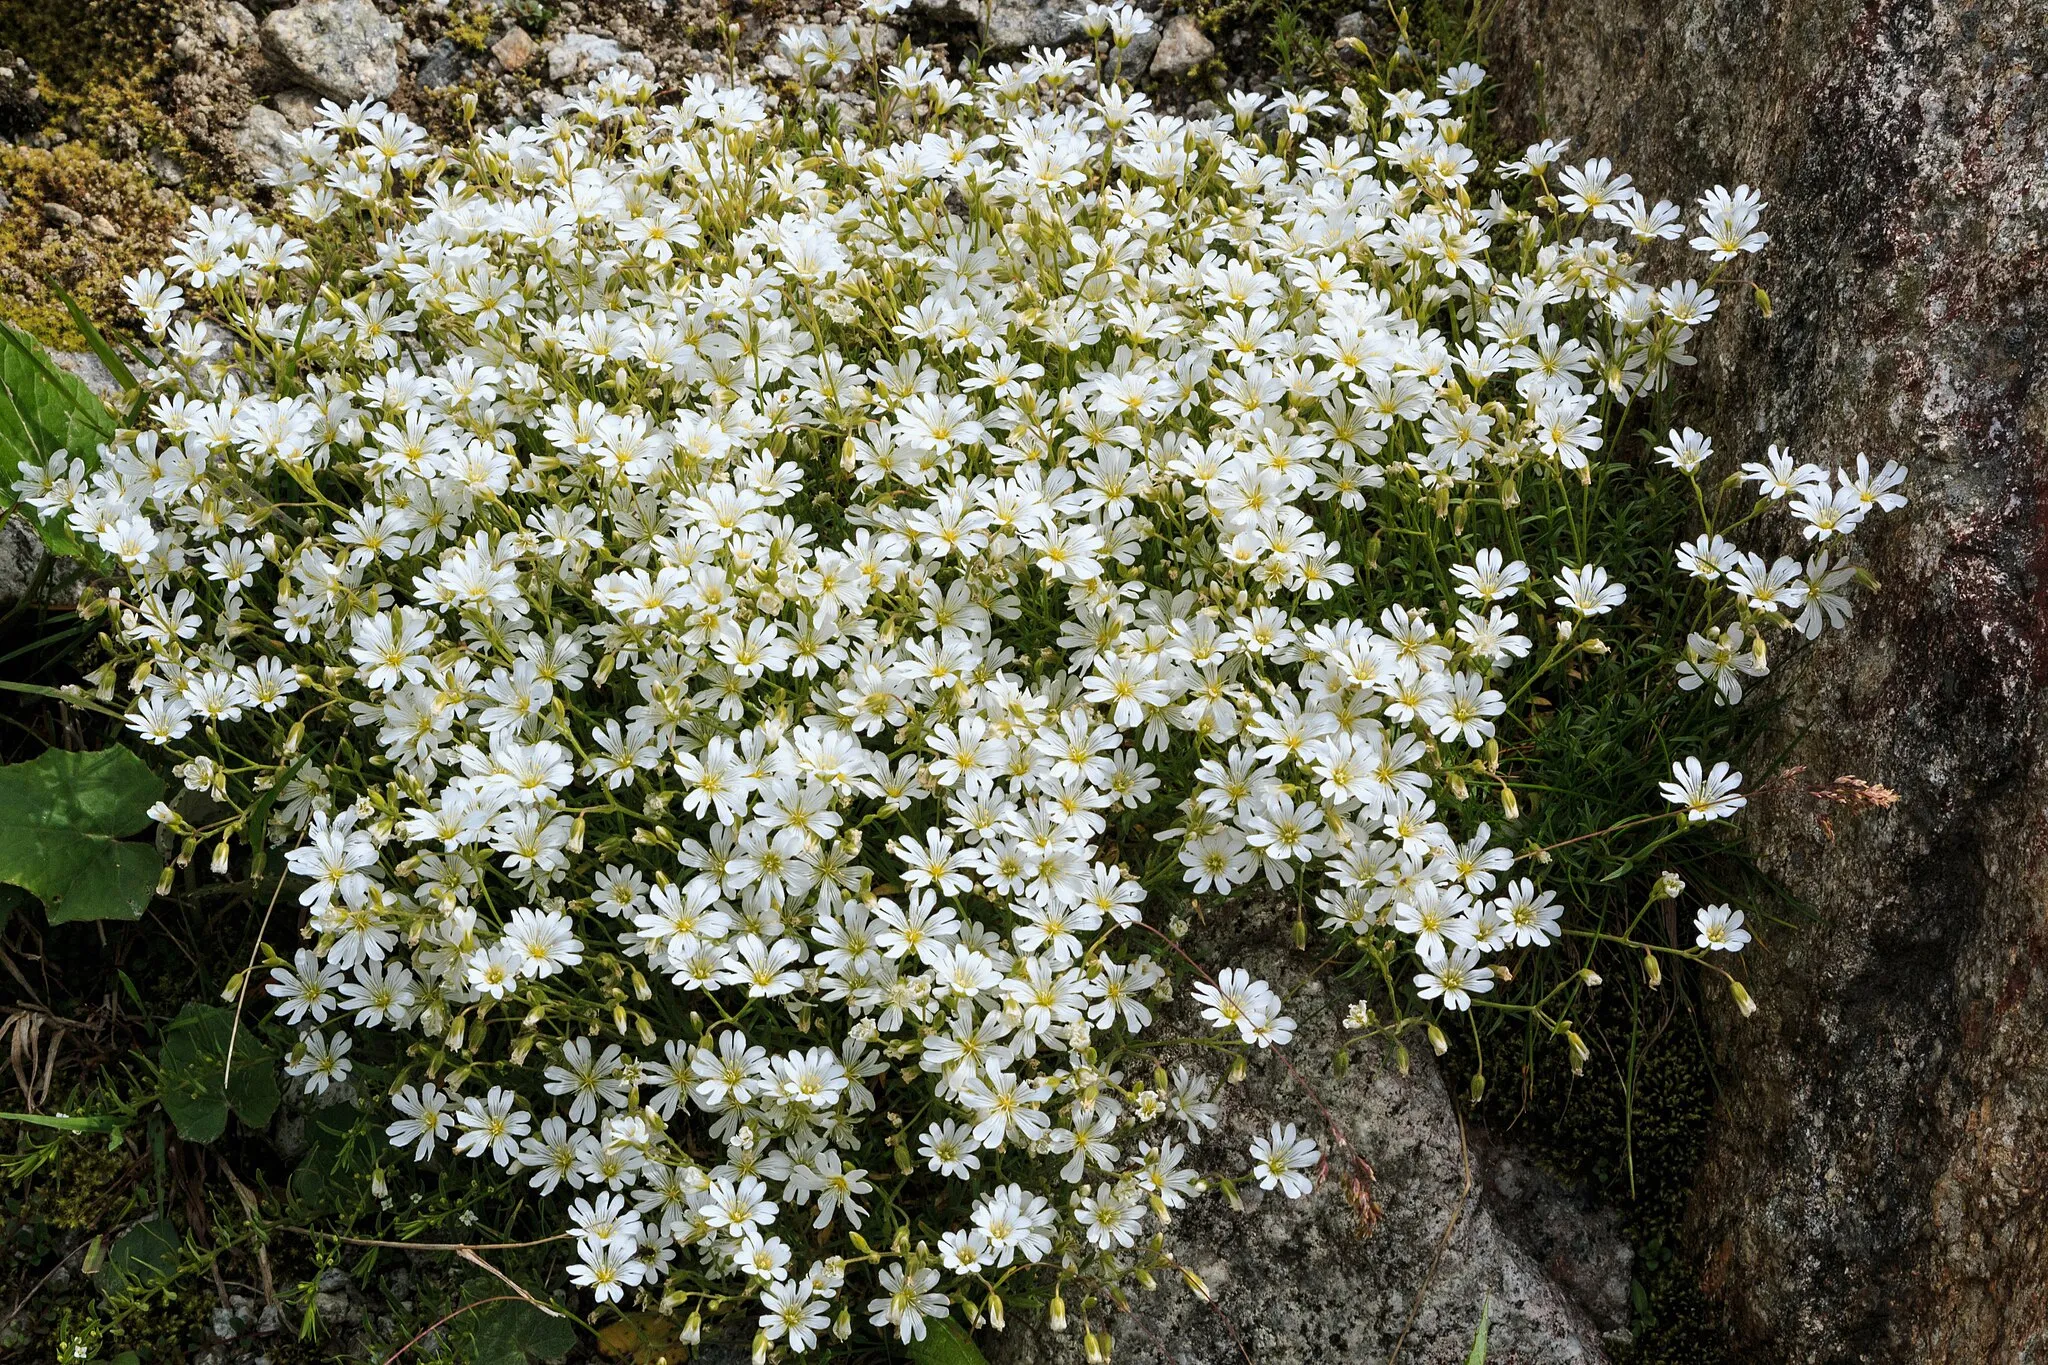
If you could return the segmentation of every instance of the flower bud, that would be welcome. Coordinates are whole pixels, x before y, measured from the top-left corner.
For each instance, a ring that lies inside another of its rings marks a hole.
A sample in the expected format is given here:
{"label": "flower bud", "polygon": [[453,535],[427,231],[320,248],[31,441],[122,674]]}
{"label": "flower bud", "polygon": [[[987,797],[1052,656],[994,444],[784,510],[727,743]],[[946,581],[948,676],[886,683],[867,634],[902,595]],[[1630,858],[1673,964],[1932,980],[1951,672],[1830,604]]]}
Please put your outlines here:
{"label": "flower bud", "polygon": [[1436,1055],[1441,1056],[1447,1052],[1449,1040],[1441,1028],[1432,1022],[1427,1027],[1427,1035],[1430,1043]]}
{"label": "flower bud", "polygon": [[1055,1332],[1063,1332],[1067,1327],[1066,1305],[1062,1296],[1056,1291],[1052,1297],[1048,1306],[1048,1327]]}
{"label": "flower bud", "polygon": [[1644,956],[1644,964],[1649,986],[1653,989],[1660,988],[1662,983],[1661,967],[1654,950],[1646,949]]}
{"label": "flower bud", "polygon": [[1732,995],[1739,1012],[1744,1017],[1749,1017],[1755,1014],[1758,1007],[1742,983],[1731,979],[1730,986]]}

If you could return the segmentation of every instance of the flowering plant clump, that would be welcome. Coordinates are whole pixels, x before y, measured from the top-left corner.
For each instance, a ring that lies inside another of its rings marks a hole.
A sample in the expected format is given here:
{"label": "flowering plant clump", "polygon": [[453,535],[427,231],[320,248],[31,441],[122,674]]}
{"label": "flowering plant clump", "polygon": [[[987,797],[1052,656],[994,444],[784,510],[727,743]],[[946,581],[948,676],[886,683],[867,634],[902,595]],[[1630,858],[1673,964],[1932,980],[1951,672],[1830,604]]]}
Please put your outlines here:
{"label": "flowering plant clump", "polygon": [[[1689,428],[1636,453],[1631,406],[1664,390],[1718,305],[1716,281],[1765,244],[1753,191],[1710,191],[1691,228],[1600,160],[1569,167],[1550,143],[1497,170],[1517,200],[1473,201],[1480,162],[1462,142],[1481,72],[1454,68],[1436,90],[1235,96],[1219,118],[1173,117],[1075,57],[1040,51],[963,84],[914,54],[870,70],[874,106],[832,95],[862,50],[854,34],[802,29],[784,43],[805,80],[793,99],[697,78],[672,102],[618,70],[545,122],[445,147],[381,105],[327,106],[279,185],[280,212],[199,211],[168,264],[128,288],[162,354],[143,431],[23,474],[23,495],[97,545],[122,572],[103,600],[135,730],[212,802],[159,815],[224,873],[240,840],[286,845],[308,942],[265,978],[306,1092],[358,1095],[410,1160],[487,1162],[539,1194],[595,1301],[748,1320],[760,1351],[804,1350],[863,1325],[912,1341],[955,1304],[1001,1323],[1004,1294],[1039,1303],[1173,1269],[1160,1227],[1217,1178],[1305,1194],[1324,1163],[1312,1127],[1278,1126],[1245,1153],[1199,1155],[1232,1054],[1287,1044],[1295,1027],[1276,988],[1229,967],[1188,982],[1219,1065],[1158,1065],[1152,1014],[1188,969],[1177,943],[1239,887],[1287,893],[1369,960],[1417,1021],[1484,1000],[1502,960],[1573,933],[1572,912],[1509,833],[1546,780],[1514,757],[1544,698],[1609,649],[1659,649],[1678,686],[1737,700],[1775,632],[1812,636],[1848,616],[1842,540],[1904,475],[1803,465],[1776,449],[1738,476],[1762,487],[1753,512],[1716,527],[1729,485],[1699,489],[1704,530],[1677,550],[1692,615],[1646,618],[1594,548],[1631,479],[1700,477],[1712,448]],[[1648,821],[1678,831],[1744,804],[1727,762],[1683,754]],[[1813,552],[1767,561],[1724,537],[1770,508],[1787,507]],[[1701,909],[1696,940],[1639,949],[1703,962],[1748,940],[1739,910]],[[1689,235],[1706,278],[1649,283],[1641,251]],[[1144,16],[1117,8],[1096,26],[1122,39]]]}

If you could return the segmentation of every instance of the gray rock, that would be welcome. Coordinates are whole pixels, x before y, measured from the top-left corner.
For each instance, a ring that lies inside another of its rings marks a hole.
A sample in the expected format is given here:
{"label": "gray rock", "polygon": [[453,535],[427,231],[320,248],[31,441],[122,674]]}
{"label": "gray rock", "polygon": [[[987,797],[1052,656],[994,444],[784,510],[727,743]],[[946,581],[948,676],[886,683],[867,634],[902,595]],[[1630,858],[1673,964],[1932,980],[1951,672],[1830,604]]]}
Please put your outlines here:
{"label": "gray rock", "polygon": [[63,204],[52,202],[47,202],[41,205],[40,212],[45,224],[51,228],[72,229],[80,226],[85,222],[84,215],[77,210]]}
{"label": "gray rock", "polygon": [[260,39],[258,22],[248,8],[237,0],[224,0],[204,11],[204,22],[213,40],[228,51],[237,52],[256,46]]}
{"label": "gray rock", "polygon": [[[1534,135],[1538,61],[1548,135],[1573,137],[1575,155],[1609,155],[1650,194],[1687,195],[1718,181],[1759,187],[1774,243],[1758,263],[1778,315],[1767,321],[1735,289],[1688,385],[1705,392],[1687,417],[1739,460],[1774,440],[1818,461],[1898,458],[1911,465],[1910,506],[1878,526],[1860,555],[1885,586],[1848,628],[1777,662],[1770,755],[1795,736],[1802,779],[1770,784],[1745,812],[1760,860],[1814,916],[1804,929],[1770,932],[1745,955],[1759,1015],[1717,1019],[1719,1101],[1692,1219],[1708,1287],[1724,1299],[1740,1360],[1972,1362],[2048,1360],[2048,918],[2042,911],[2048,852],[2048,483],[2048,88],[2048,31],[2038,6],[1879,0],[1512,0],[1496,23],[1490,68],[1525,74],[1501,102]],[[1898,805],[1819,829],[1820,804],[1805,793],[1845,773],[1895,788]]]}
{"label": "gray rock", "polygon": [[1334,26],[1334,36],[1339,39],[1356,39],[1362,41],[1366,33],[1366,17],[1362,11],[1353,11],[1339,17]]}
{"label": "gray rock", "polygon": [[1493,1138],[1480,1129],[1467,1130],[1482,1186],[1501,1226],[1603,1331],[1603,1336],[1625,1329],[1630,1319],[1629,1287],[1634,1258],[1616,1209],[1600,1206],[1590,1193],[1565,1181],[1513,1145]]}
{"label": "gray rock", "polygon": [[79,380],[93,393],[111,405],[122,397],[124,391],[121,383],[100,359],[90,351],[50,351],[49,355],[52,362]]}
{"label": "gray rock", "polygon": [[1216,48],[1190,15],[1178,15],[1168,22],[1161,36],[1150,66],[1151,74],[1168,79],[1182,78],[1216,55]]}
{"label": "gray rock", "polygon": [[442,38],[427,48],[425,55],[419,62],[416,79],[420,89],[432,91],[444,89],[460,84],[473,74],[474,64],[471,56],[449,39]]}
{"label": "gray rock", "polygon": [[558,84],[575,84],[585,82],[616,66],[624,66],[650,78],[654,73],[653,64],[643,53],[622,47],[618,41],[606,36],[582,32],[572,32],[547,47],[549,79]]}
{"label": "gray rock", "polygon": [[284,90],[272,97],[271,103],[293,128],[301,130],[311,127],[320,119],[319,106],[323,98],[315,92],[299,89]]}
{"label": "gray rock", "polygon": [[301,0],[290,8],[273,11],[261,25],[263,46],[268,55],[296,80],[335,100],[387,99],[396,91],[400,78],[398,46],[403,36],[403,25],[383,15],[370,0]]}
{"label": "gray rock", "polygon": [[295,158],[287,142],[298,130],[283,113],[264,105],[255,105],[250,108],[246,121],[234,138],[234,150],[244,166],[257,176],[284,168]]}
{"label": "gray rock", "polygon": [[[1209,960],[1243,966],[1286,992],[1299,1029],[1287,1057],[1314,1088],[1356,1155],[1370,1163],[1378,1222],[1365,1232],[1341,1185],[1344,1153],[1334,1148],[1313,1100],[1270,1053],[1252,1064],[1245,1083],[1224,1089],[1222,1127],[1205,1140],[1198,1157],[1206,1167],[1245,1170],[1248,1142],[1274,1121],[1296,1122],[1330,1154],[1332,1176],[1303,1200],[1289,1201],[1245,1181],[1241,1214],[1213,1195],[1177,1215],[1168,1232],[1168,1248],[1207,1282],[1215,1304],[1205,1305],[1177,1280],[1132,1299],[1132,1311],[1095,1320],[1116,1338],[1115,1359],[1137,1365],[1334,1365],[1399,1358],[1426,1365],[1464,1361],[1478,1327],[1482,1303],[1491,1300],[1491,1359],[1530,1365],[1605,1362],[1597,1326],[1507,1231],[1485,1191],[1445,1084],[1425,1057],[1403,1078],[1388,1049],[1353,1044],[1350,1070],[1336,1077],[1333,1056],[1347,1040],[1340,1021],[1353,996],[1304,979],[1311,960],[1292,951],[1286,911],[1249,903],[1232,909],[1234,928],[1212,916],[1202,950]],[[1081,1331],[1070,1306],[1070,1329],[1060,1336],[1018,1310],[1003,1335],[977,1338],[995,1365],[1068,1365],[1082,1360]],[[1202,1031],[1185,999],[1170,1007],[1162,1035]]]}
{"label": "gray rock", "polygon": [[940,22],[976,29],[982,42],[994,51],[1013,52],[1032,46],[1057,47],[1086,38],[1079,21],[1067,15],[1078,12],[1079,5],[1063,0],[1035,4],[1025,0],[995,0],[986,8],[976,0],[913,0],[913,8]]}

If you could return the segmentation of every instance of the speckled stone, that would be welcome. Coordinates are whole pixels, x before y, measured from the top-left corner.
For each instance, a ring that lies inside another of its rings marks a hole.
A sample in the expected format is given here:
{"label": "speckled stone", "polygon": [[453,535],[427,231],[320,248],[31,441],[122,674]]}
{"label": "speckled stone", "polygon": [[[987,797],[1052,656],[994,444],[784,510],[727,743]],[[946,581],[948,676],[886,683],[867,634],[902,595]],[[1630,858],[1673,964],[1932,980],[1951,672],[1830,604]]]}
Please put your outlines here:
{"label": "speckled stone", "polygon": [[[1646,194],[1689,195],[1717,181],[1760,187],[1774,244],[1760,266],[1778,315],[1761,319],[1736,283],[1692,379],[1723,458],[1754,459],[1772,439],[1815,461],[1902,459],[1913,504],[1868,532],[1861,554],[1885,587],[1846,630],[1781,661],[1768,698],[1812,781],[1782,783],[1747,812],[1763,864],[1816,913],[1805,930],[1777,933],[1749,953],[1758,1017],[1718,1020],[1720,1103],[1692,1220],[1707,1287],[1726,1302],[1740,1358],[1786,1362],[1912,1361],[1924,1365],[2048,1359],[2048,1032],[2048,693],[2048,179],[2048,26],[2039,5],[1928,0],[1509,0],[1487,64],[1512,82],[1503,113],[1533,136],[1538,62],[1546,131],[1634,173]],[[1847,772],[1897,789],[1897,807],[1821,831],[1807,789]]]}

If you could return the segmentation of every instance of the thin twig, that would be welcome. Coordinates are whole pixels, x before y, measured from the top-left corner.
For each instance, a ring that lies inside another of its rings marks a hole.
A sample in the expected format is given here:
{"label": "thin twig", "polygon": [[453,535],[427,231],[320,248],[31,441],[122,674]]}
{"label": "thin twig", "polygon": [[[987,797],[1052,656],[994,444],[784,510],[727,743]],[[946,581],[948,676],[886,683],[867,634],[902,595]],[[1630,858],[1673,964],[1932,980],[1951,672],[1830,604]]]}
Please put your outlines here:
{"label": "thin twig", "polygon": [[257,958],[260,952],[271,916],[284,885],[285,875],[280,871],[277,884],[263,917],[247,963],[238,984],[230,1036],[226,1050],[223,1074],[223,1088],[230,1084],[233,1057],[239,1030],[240,1011]]}
{"label": "thin twig", "polygon": [[362,1238],[293,1225],[280,1225],[279,1230],[356,1246],[413,1251],[457,1253],[524,1249],[569,1239],[577,1235],[571,1230],[530,1241],[486,1244],[427,1243]]}
{"label": "thin twig", "polygon": [[385,1359],[382,1365],[392,1365],[425,1338],[455,1318],[474,1309],[500,1302],[518,1302],[520,1298],[510,1295],[501,1295],[475,1301],[461,1306],[444,1316],[421,1331]]}

